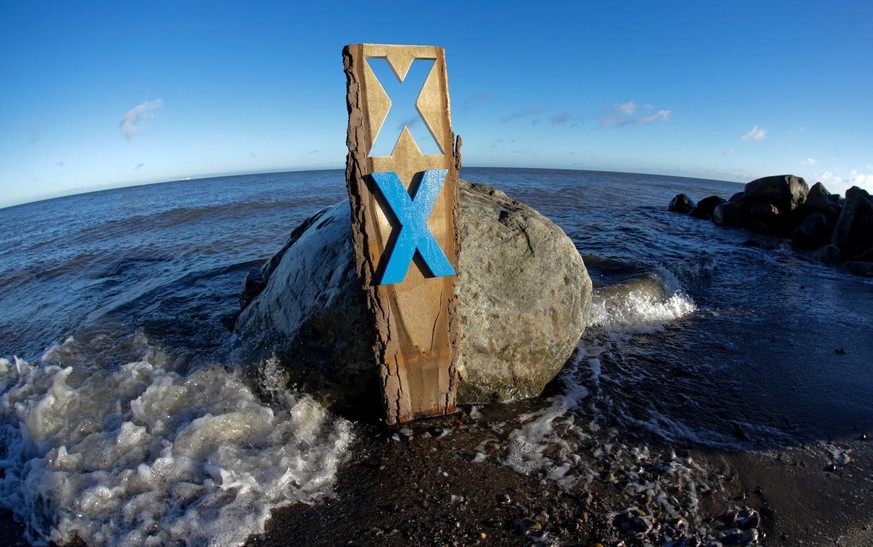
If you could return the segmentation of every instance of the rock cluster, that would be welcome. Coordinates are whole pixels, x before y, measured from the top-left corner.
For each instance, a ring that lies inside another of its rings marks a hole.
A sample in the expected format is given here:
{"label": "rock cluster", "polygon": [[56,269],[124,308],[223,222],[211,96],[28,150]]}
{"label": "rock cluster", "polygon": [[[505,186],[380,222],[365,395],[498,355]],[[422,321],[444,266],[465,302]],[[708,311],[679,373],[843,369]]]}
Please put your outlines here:
{"label": "rock cluster", "polygon": [[[458,291],[462,341],[457,368],[460,375],[458,403],[512,401],[541,394],[545,385],[556,376],[574,349],[584,329],[591,298],[592,283],[575,245],[558,226],[531,208],[490,187],[460,181],[460,214],[461,244],[456,287]],[[315,394],[332,409],[358,415],[377,411],[380,380],[372,349],[374,336],[362,289],[355,273],[348,201],[344,201],[315,215],[294,230],[284,248],[261,268],[248,275],[240,299],[242,311],[235,324],[239,357],[264,389],[280,389],[284,386],[271,386],[277,377]]]}
{"label": "rock cluster", "polygon": [[678,194],[669,204],[670,211],[710,220],[721,226],[746,229],[753,232],[790,239],[793,247],[829,264],[842,263],[853,273],[873,276],[873,199],[864,189],[853,187],[846,191],[845,198],[830,193],[820,181],[809,188],[803,178],[792,175],[763,177],[747,183],[743,191],[735,194],[726,200],[717,196],[710,196],[701,200],[696,204],[685,194]]}

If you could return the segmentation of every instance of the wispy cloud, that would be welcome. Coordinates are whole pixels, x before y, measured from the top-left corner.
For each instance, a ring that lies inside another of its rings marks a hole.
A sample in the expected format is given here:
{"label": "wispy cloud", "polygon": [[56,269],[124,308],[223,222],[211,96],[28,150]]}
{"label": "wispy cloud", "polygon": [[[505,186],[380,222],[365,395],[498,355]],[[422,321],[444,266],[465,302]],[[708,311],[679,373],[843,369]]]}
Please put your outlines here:
{"label": "wispy cloud", "polygon": [[398,124],[397,129],[398,131],[402,131],[403,127],[407,127],[411,129],[418,125],[421,118],[416,115],[403,120]]}
{"label": "wispy cloud", "polygon": [[767,129],[759,126],[755,125],[752,129],[741,137],[742,141],[747,141],[751,140],[756,141],[760,141],[765,139],[767,133]]}
{"label": "wispy cloud", "polygon": [[727,149],[726,149],[723,154],[724,156],[729,158],[733,156],[735,151],[731,148]]}
{"label": "wispy cloud", "polygon": [[490,92],[482,91],[477,93],[470,96],[465,97],[461,102],[462,106],[462,111],[466,112],[478,104],[485,103],[490,101],[495,97]]}
{"label": "wispy cloud", "polygon": [[120,128],[122,133],[128,140],[132,140],[138,132],[139,128],[138,123],[154,118],[154,111],[163,106],[163,102],[160,98],[153,101],[145,101],[137,105],[125,114],[119,123]]}
{"label": "wispy cloud", "polygon": [[532,106],[532,107],[514,112],[501,118],[502,123],[506,123],[523,118],[534,116],[540,113],[540,109],[536,106]]}
{"label": "wispy cloud", "polygon": [[812,166],[816,164],[818,162],[813,158],[805,158],[801,163],[802,165],[807,166]]}
{"label": "wispy cloud", "polygon": [[671,111],[666,109],[661,109],[652,113],[648,113],[655,108],[650,104],[645,104],[640,108],[635,101],[621,103],[616,103],[605,110],[605,114],[599,125],[604,128],[611,127],[618,128],[633,125],[649,125],[658,122],[666,122],[670,120],[671,116]]}
{"label": "wispy cloud", "polygon": [[626,103],[619,103],[614,105],[616,110],[625,115],[631,116],[635,113],[637,109],[637,105],[634,101],[630,101]]}
{"label": "wispy cloud", "polygon": [[645,125],[651,124],[660,121],[669,121],[671,114],[672,113],[668,110],[663,109],[651,115],[647,116],[643,118],[639,121],[640,124]]}
{"label": "wispy cloud", "polygon": [[550,117],[549,119],[550,123],[557,125],[564,124],[568,122],[571,117],[569,112],[561,112]]}

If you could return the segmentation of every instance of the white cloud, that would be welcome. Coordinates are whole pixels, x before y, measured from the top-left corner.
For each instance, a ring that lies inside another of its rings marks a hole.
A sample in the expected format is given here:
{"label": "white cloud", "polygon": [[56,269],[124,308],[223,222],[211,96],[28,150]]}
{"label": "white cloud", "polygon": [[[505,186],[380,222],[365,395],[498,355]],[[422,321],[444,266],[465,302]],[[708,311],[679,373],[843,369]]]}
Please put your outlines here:
{"label": "white cloud", "polygon": [[643,125],[647,125],[659,121],[669,121],[671,114],[670,110],[666,110],[662,109],[655,113],[642,119],[638,122]]}
{"label": "white cloud", "polygon": [[762,127],[755,125],[751,130],[740,138],[744,141],[752,140],[757,141],[765,140],[763,139],[766,137],[767,129]]}
{"label": "white cloud", "polygon": [[728,157],[729,158],[733,156],[734,154],[734,149],[730,148],[724,151],[724,156]]}
{"label": "white cloud", "polygon": [[857,186],[862,188],[869,192],[873,192],[873,173],[865,174],[852,169],[847,177],[840,176],[829,171],[821,173],[816,173],[816,179],[824,184],[830,192],[844,195],[846,190],[853,186]]}
{"label": "white cloud", "polygon": [[163,102],[160,98],[153,101],[145,101],[137,105],[125,114],[119,123],[122,134],[130,141],[138,132],[139,128],[137,124],[143,121],[154,118],[154,111],[163,106]]}
{"label": "white cloud", "polygon": [[[666,109],[661,109],[654,113],[647,116],[642,116],[637,105],[634,101],[623,103],[616,103],[606,110],[605,116],[601,121],[600,126],[605,128],[608,127],[624,127],[630,125],[647,125],[662,121],[665,122],[670,120],[671,115],[671,111]],[[649,104],[645,104],[642,110],[650,110],[655,107]]]}
{"label": "white cloud", "polygon": [[815,159],[813,158],[805,158],[801,163],[802,165],[807,166],[812,166],[816,164],[817,163]]}
{"label": "white cloud", "polygon": [[614,108],[621,113],[629,116],[634,114],[637,109],[637,104],[633,101],[625,103],[617,103]]}

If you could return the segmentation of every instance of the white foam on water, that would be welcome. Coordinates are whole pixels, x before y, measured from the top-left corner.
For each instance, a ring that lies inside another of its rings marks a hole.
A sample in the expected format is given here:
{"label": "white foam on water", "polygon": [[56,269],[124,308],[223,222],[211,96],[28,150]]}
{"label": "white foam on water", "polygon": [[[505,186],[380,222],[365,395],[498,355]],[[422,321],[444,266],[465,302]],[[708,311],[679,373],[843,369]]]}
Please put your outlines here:
{"label": "white foam on water", "polygon": [[635,335],[660,331],[669,324],[693,314],[697,309],[691,298],[683,292],[675,278],[660,276],[655,284],[650,280],[594,292],[589,331],[577,347],[574,357],[563,370],[561,377],[566,389],[566,394],[554,398],[549,406],[541,410],[519,417],[520,425],[509,433],[504,464],[523,474],[537,474],[569,492],[589,491],[593,481],[621,484],[620,490],[631,500],[644,496],[650,499],[649,507],[663,519],[685,515],[692,529],[702,536],[707,534],[707,527],[699,513],[699,493],[709,490],[707,471],[690,458],[678,458],[672,450],[655,450],[642,443],[624,439],[618,431],[600,422],[600,385],[609,375],[604,358],[633,342]]}
{"label": "white foam on water", "polygon": [[829,452],[833,459],[833,464],[839,467],[842,467],[849,464],[852,460],[850,456],[852,449],[846,449],[840,448],[830,443],[825,443],[824,448]]}
{"label": "white foam on water", "polygon": [[217,364],[183,375],[170,370],[165,356],[145,343],[141,358],[114,368],[79,377],[73,366],[63,366],[64,356],[82,353],[76,340],[71,339],[47,351],[38,362],[0,359],[0,438],[8,449],[1,462],[0,505],[10,510],[27,525],[27,539],[36,544],[69,542],[77,536],[90,545],[127,544],[163,545],[177,543],[235,546],[252,534],[262,532],[273,508],[295,502],[312,502],[331,493],[338,466],[346,459],[353,436],[350,422],[334,417],[310,397],[284,392],[272,404],[262,403],[238,375]]}
{"label": "white foam on water", "polygon": [[[571,411],[579,407],[582,401],[589,396],[588,390],[579,383],[567,383],[567,390],[565,394],[554,397],[550,406],[541,410],[518,417],[523,426],[509,432],[508,452],[504,463],[518,472],[528,474],[534,471],[541,471],[549,478],[569,487],[580,479],[577,466],[581,460],[576,451],[581,441],[588,438],[588,434],[575,426],[575,418]],[[570,377],[577,369],[585,356],[581,346],[561,377]]]}
{"label": "white foam on water", "polygon": [[619,329],[624,331],[643,332],[652,332],[660,330],[667,324],[687,316],[695,312],[697,308],[692,299],[682,291],[678,291],[663,300],[641,291],[632,291],[621,295],[599,296],[596,291],[592,298],[591,315],[588,326],[598,326],[610,329]]}

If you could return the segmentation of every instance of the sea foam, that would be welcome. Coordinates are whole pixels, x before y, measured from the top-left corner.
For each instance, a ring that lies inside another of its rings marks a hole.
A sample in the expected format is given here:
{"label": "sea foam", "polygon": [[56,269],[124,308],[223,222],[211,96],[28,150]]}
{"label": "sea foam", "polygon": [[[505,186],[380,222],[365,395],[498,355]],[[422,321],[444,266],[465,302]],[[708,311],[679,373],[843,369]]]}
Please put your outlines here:
{"label": "sea foam", "polygon": [[62,365],[89,353],[75,339],[48,349],[39,361],[0,359],[0,438],[7,451],[0,455],[0,503],[26,524],[27,539],[36,544],[69,542],[77,536],[90,545],[187,543],[217,545],[240,544],[251,534],[261,532],[272,508],[294,502],[311,502],[330,493],[338,466],[346,458],[353,436],[350,422],[333,417],[312,398],[285,392],[271,404],[263,403],[237,375],[220,365],[207,366],[183,375],[173,371],[165,356],[142,340],[132,345],[141,349],[140,359],[85,375],[76,372],[82,368]]}
{"label": "sea foam", "polygon": [[642,332],[659,330],[669,323],[683,318],[695,312],[697,308],[692,299],[682,290],[678,288],[671,291],[672,283],[665,283],[657,279],[649,283],[628,283],[623,286],[606,288],[602,290],[595,290],[592,296],[591,315],[588,322],[589,326],[600,326],[605,328],[627,332]]}

